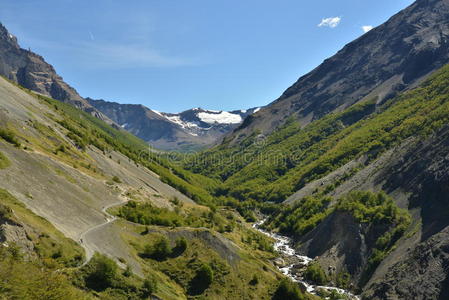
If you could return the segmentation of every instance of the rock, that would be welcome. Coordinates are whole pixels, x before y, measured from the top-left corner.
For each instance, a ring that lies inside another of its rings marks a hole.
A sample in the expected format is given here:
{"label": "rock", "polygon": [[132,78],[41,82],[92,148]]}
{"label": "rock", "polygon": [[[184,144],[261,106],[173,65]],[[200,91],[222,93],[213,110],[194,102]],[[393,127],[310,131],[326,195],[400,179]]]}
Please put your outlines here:
{"label": "rock", "polygon": [[284,259],[282,258],[277,258],[273,261],[274,263],[277,267],[285,267],[286,264]]}
{"label": "rock", "polygon": [[56,72],[52,65],[48,64],[43,57],[34,53],[29,50],[21,49],[16,38],[10,34],[6,28],[0,22],[0,75],[1,75],[19,84],[24,87],[43,95],[47,96],[60,101],[69,103],[109,123],[113,123],[110,119],[93,107],[83,98],[79,95],[77,91],[66,83]]}

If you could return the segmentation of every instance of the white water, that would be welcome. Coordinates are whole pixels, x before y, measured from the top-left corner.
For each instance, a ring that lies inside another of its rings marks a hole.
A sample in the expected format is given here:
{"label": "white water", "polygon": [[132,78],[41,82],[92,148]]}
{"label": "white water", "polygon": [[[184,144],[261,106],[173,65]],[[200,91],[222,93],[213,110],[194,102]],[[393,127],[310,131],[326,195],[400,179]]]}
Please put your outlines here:
{"label": "white water", "polygon": [[275,240],[274,246],[274,250],[281,254],[281,258],[286,261],[286,265],[283,267],[278,267],[281,273],[290,278],[292,281],[300,283],[304,286],[309,293],[316,294],[319,289],[330,291],[334,290],[350,299],[359,300],[359,297],[345,290],[339,288],[327,286],[319,286],[313,285],[305,281],[302,275],[302,272],[297,269],[298,266],[307,266],[313,259],[309,257],[298,254],[294,248],[292,248],[292,240],[288,237],[266,231],[259,227],[267,220],[265,219],[253,224],[253,228]]}

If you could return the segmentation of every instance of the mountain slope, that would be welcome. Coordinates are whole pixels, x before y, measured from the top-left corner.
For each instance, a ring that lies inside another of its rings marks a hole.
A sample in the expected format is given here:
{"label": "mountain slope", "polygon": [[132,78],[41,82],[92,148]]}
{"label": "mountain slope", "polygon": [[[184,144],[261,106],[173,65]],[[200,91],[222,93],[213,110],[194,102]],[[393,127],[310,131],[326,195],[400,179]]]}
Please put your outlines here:
{"label": "mountain slope", "polygon": [[[246,203],[250,210],[258,207],[271,214],[266,227],[294,236],[299,249],[307,256],[316,258],[330,278],[337,282],[341,276],[350,276],[353,288],[379,300],[395,296],[407,299],[442,299],[447,291],[445,287],[447,271],[437,267],[446,263],[445,237],[448,226],[446,187],[447,151],[447,124],[449,120],[449,66],[445,66],[420,85],[381,104],[371,101],[356,104],[341,112],[330,114],[303,127],[293,119],[267,136],[252,135],[237,146],[224,145],[204,152],[187,164],[190,169],[222,179],[225,185],[216,193],[226,197],[234,197]],[[350,194],[356,191],[383,191],[387,196],[380,194]],[[277,206],[259,204],[264,201],[285,202]],[[434,250],[439,254],[429,255]],[[412,273],[405,271],[416,268]]]}
{"label": "mountain slope", "polygon": [[[117,130],[100,120],[70,105],[33,93],[0,77],[0,240],[0,277],[2,281],[1,296],[17,299],[149,299],[185,299],[195,297],[211,299],[246,299],[250,298],[269,299],[276,289],[278,279],[282,276],[270,261],[275,257],[269,238],[253,230],[234,210],[217,205],[206,189],[218,183],[205,177],[192,174],[174,165],[156,153],[148,152],[146,143],[128,133]],[[299,291],[303,299],[313,299]]]}
{"label": "mountain slope", "polygon": [[201,148],[215,144],[220,141],[225,134],[230,132],[238,126],[246,117],[259,110],[259,108],[229,112],[204,110],[200,108],[191,109],[177,114],[158,112],[150,109],[142,105],[122,104],[100,100],[87,99],[89,103],[125,129],[159,149],[168,150],[192,150]]}
{"label": "mountain slope", "polygon": [[69,103],[105,121],[111,122],[106,116],[94,108],[83,98],[78,94],[76,90],[63,81],[63,78],[59,76],[51,65],[45,62],[44,58],[30,51],[20,48],[16,37],[9,33],[7,29],[0,23],[0,75],[1,75],[17,83],[22,86],[41,94],[63,102]]}
{"label": "mountain slope", "polygon": [[241,139],[242,135],[248,136],[256,129],[268,133],[278,126],[284,123],[289,116],[294,116],[303,126],[331,112],[340,111],[359,101],[375,99],[378,104],[406,89],[413,87],[429,74],[449,62],[449,0],[419,0],[394,16],[385,23],[375,28],[347,45],[334,56],[326,60],[319,66],[311,72],[305,75],[283,93],[281,97],[263,109],[245,122],[236,132],[231,135],[230,139]]}

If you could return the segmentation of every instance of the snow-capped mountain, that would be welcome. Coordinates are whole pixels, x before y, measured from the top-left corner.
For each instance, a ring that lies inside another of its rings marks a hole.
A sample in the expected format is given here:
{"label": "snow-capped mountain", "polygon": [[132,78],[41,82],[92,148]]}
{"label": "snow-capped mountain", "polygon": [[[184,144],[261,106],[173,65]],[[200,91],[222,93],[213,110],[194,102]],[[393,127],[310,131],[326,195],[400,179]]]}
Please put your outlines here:
{"label": "snow-capped mountain", "polygon": [[122,104],[100,100],[95,100],[88,98],[89,103],[114,121],[123,128],[148,142],[151,145],[157,148],[165,150],[187,150],[196,149],[212,145],[221,140],[224,135],[239,126],[247,116],[256,112],[261,108],[253,108],[245,110],[227,111],[206,110],[201,108],[195,108],[178,113],[165,113],[150,109],[142,105],[126,104]]}
{"label": "snow-capped mountain", "polygon": [[247,116],[259,110],[261,108],[254,108],[246,110],[238,110],[229,112],[227,111],[205,110],[201,108],[194,108],[177,114],[167,113],[160,113],[153,110],[155,112],[166,118],[170,121],[180,126],[192,135],[205,135],[211,130],[221,129],[221,131],[227,132],[242,123]]}

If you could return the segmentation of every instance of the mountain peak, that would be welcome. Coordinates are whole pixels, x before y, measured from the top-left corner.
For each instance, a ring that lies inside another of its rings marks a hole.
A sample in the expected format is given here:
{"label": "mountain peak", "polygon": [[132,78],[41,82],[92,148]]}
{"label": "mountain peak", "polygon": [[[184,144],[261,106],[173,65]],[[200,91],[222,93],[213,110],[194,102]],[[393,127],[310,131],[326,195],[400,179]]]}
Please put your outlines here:
{"label": "mountain peak", "polygon": [[47,96],[60,101],[69,103],[109,123],[113,123],[108,118],[94,108],[83,98],[79,95],[75,89],[63,81],[62,77],[58,75],[52,65],[48,64],[43,57],[29,50],[22,49],[19,45],[16,37],[7,30],[7,28],[0,23],[0,74],[24,87],[43,95]]}
{"label": "mountain peak", "polygon": [[332,112],[340,111],[359,101],[374,99],[379,103],[391,98],[398,93],[404,90],[415,86],[430,74],[449,62],[449,0],[419,0],[389,19],[387,22],[373,29],[347,45],[312,71],[301,77],[276,100],[257,114],[257,118],[253,119],[235,133],[234,138],[246,136],[256,129],[268,133],[285,122],[288,117],[295,116],[303,126]]}
{"label": "mountain peak", "polygon": [[110,102],[103,100],[95,100],[87,98],[90,104],[113,120],[123,128],[136,135],[149,143],[154,147],[166,150],[191,150],[213,145],[220,141],[223,136],[236,128],[249,115],[250,115],[261,108],[252,108],[244,110],[229,111],[210,110],[199,107],[192,108],[179,113],[166,113],[151,109],[143,105],[131,104],[121,104],[114,102]]}

